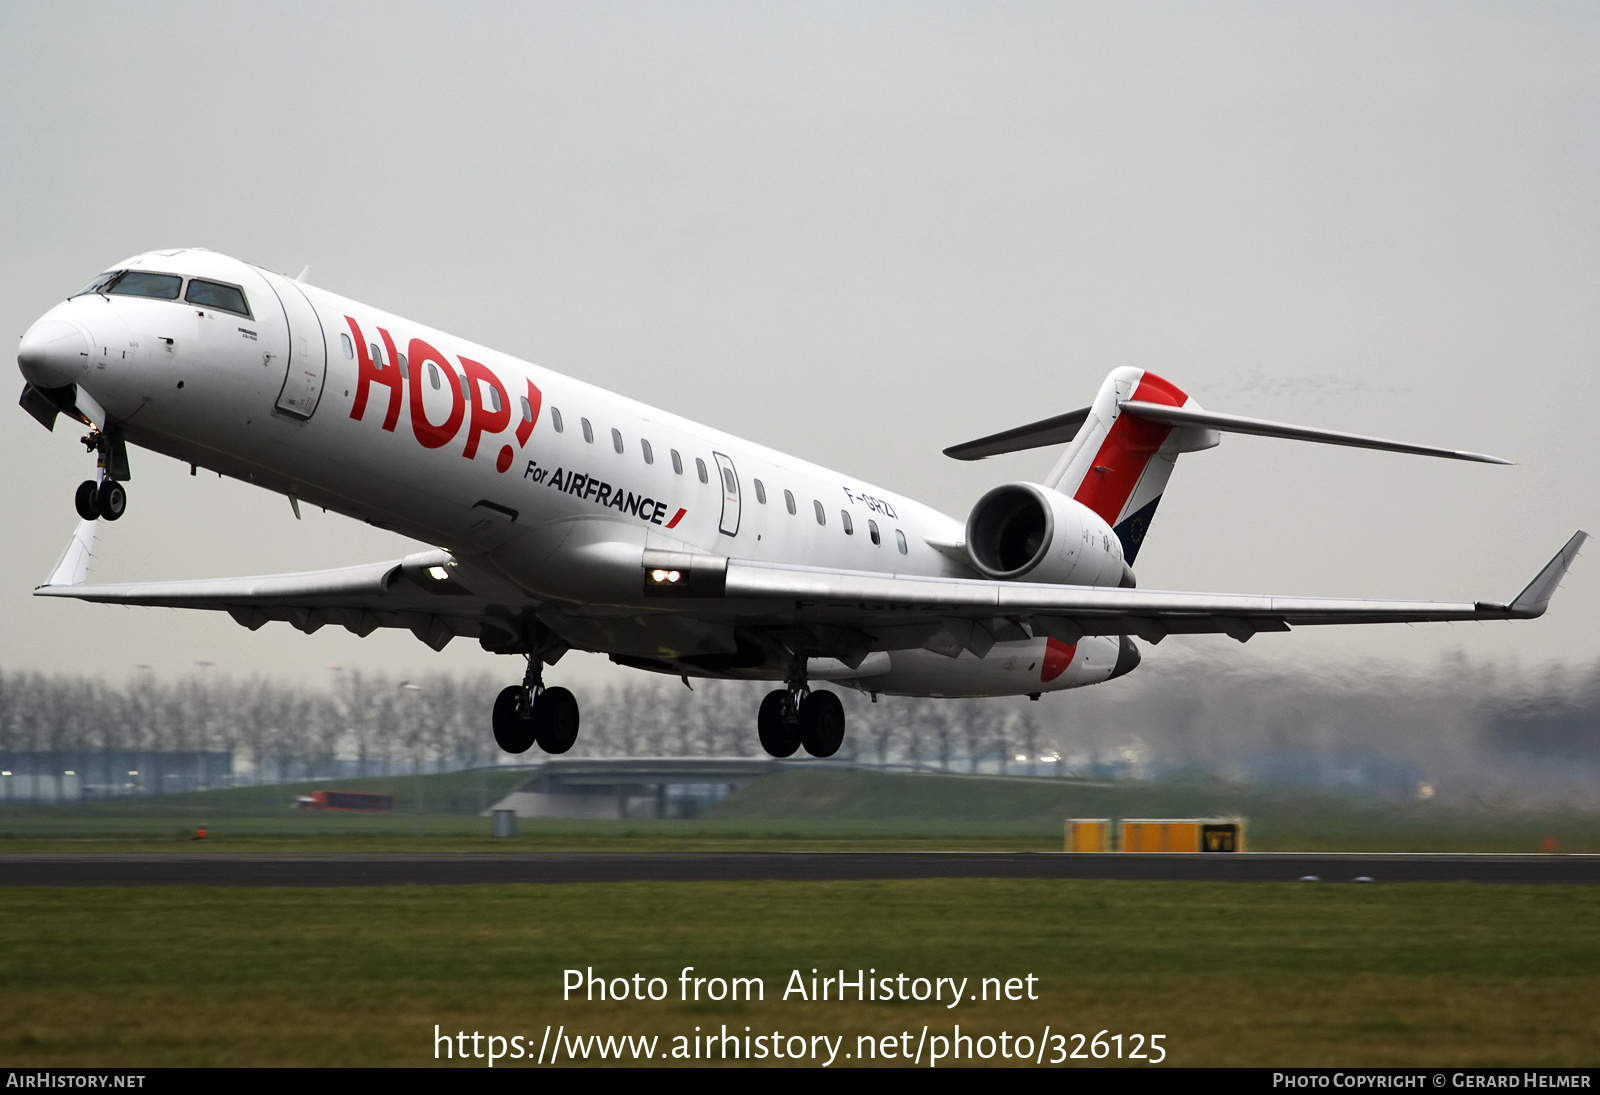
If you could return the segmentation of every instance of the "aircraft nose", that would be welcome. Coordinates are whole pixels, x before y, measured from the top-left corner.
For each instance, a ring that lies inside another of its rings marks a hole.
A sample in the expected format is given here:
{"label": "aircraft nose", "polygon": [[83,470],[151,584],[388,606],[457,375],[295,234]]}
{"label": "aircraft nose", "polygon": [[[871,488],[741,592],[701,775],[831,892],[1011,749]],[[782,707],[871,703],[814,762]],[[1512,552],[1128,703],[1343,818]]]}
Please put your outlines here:
{"label": "aircraft nose", "polygon": [[42,319],[34,324],[24,335],[19,346],[17,358],[20,371],[30,383],[40,388],[58,388],[74,383],[88,365],[90,346],[87,334],[75,324],[61,319]]}

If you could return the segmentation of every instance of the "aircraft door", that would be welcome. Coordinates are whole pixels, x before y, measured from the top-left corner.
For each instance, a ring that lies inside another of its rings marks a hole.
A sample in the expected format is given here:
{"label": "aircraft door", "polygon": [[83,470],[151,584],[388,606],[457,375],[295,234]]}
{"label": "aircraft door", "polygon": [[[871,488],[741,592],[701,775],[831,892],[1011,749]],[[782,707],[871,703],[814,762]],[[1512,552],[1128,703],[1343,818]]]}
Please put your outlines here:
{"label": "aircraft door", "polygon": [[731,459],[726,455],[714,452],[713,456],[719,472],[723,497],[720,526],[720,533],[731,536],[736,536],[740,526],[741,507],[739,481]]}
{"label": "aircraft door", "polygon": [[269,276],[269,280],[284,310],[288,329],[289,350],[284,381],[275,405],[279,411],[303,419],[311,417],[317,407],[324,384],[327,364],[327,348],[323,327],[316,312],[298,285],[286,278]]}

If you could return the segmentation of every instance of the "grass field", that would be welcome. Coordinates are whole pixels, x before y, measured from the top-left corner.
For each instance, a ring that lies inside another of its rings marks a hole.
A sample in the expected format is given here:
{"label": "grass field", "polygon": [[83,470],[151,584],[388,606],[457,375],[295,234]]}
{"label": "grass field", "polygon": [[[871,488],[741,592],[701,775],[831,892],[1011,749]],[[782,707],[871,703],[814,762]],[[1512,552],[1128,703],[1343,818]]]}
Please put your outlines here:
{"label": "grass field", "polygon": [[[1383,801],[1300,791],[1243,788],[1215,782],[1110,783],[836,771],[787,771],[758,780],[699,819],[662,821],[523,820],[514,840],[493,840],[488,819],[475,814],[528,777],[523,771],[488,771],[232,789],[57,807],[0,806],[0,851],[101,850],[472,850],[530,848],[557,850],[917,848],[1047,850],[1060,848],[1063,819],[1069,816],[1246,816],[1250,845],[1257,850],[1336,851],[1540,851],[1546,838],[1554,838],[1563,852],[1600,852],[1600,814],[1578,811],[1532,811],[1488,803],[1467,807]],[[392,815],[361,815],[292,810],[294,796],[320,787],[391,792],[397,801]],[[190,839],[199,827],[207,828],[206,842]]]}
{"label": "grass field", "polygon": [[[433,1030],[529,1037],[536,1049],[548,1023],[572,1034],[658,1035],[658,1058],[695,1030],[845,1036],[836,1065],[857,1064],[858,1035],[948,1034],[957,1022],[968,1035],[1068,1033],[1163,1034],[1169,1065],[1593,1065],[1600,1040],[1600,888],[1439,885],[1351,886],[1063,881],[914,881],[910,882],[554,885],[315,890],[162,888],[0,890],[0,1065],[435,1065]],[[1035,977],[1037,1001],[965,1001],[953,1010],[931,1003],[782,1000],[791,973],[842,969],[961,979]],[[671,993],[662,1003],[561,1001],[562,970],[594,966],[602,976],[661,976]],[[679,1002],[681,967],[706,977],[762,977],[764,1002]]]}
{"label": "grass field", "polygon": [[[1336,886],[1085,881],[928,880],[899,882],[719,883],[367,888],[327,890],[215,888],[0,889],[0,1065],[460,1064],[435,1058],[434,1028],[542,1041],[548,1023],[571,1035],[656,1035],[656,1060],[672,1064],[673,1038],[702,1032],[844,1038],[836,1064],[857,1064],[858,1036],[941,1035],[1075,1034],[1163,1035],[1168,1064],[1349,1065],[1593,1064],[1600,1041],[1600,887],[1425,885]],[[1595,814],[1393,803],[1203,783],[1104,784],[841,772],[787,772],[762,779],[697,821],[522,821],[517,839],[494,840],[478,810],[527,776],[521,772],[487,772],[213,791],[67,807],[0,807],[0,850],[645,850],[852,848],[1058,848],[1064,816],[1246,815],[1256,849],[1534,851],[1551,835],[1568,851],[1600,851]],[[782,1000],[792,970],[960,978],[1036,978],[1038,1000],[966,1001],[953,1010],[932,1003]],[[562,970],[593,967],[604,977],[660,976],[672,995],[659,1003],[561,1001]],[[395,794],[396,813],[372,816],[291,810],[294,794],[334,785]],[[761,977],[767,999],[748,1003],[677,1000],[681,967],[707,977]],[[1080,1046],[1072,1039],[1044,1046],[1046,1061]]]}

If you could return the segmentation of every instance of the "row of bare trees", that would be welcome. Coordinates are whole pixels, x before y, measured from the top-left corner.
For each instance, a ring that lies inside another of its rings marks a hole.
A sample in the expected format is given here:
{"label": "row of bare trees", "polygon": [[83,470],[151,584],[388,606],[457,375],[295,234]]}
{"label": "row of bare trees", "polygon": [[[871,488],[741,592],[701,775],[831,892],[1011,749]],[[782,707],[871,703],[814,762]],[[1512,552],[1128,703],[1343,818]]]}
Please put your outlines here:
{"label": "row of bare trees", "polygon": [[[65,757],[114,751],[139,754],[222,752],[233,754],[235,771],[265,781],[345,775],[454,770],[503,761],[489,730],[488,715],[501,680],[436,674],[415,681],[346,671],[325,691],[271,680],[194,676],[168,681],[147,674],[121,684],[85,677],[0,672],[0,755],[49,754]],[[691,692],[675,679],[639,676],[583,697],[583,728],[572,756],[758,755],[753,715],[767,685],[703,681]],[[876,705],[845,691],[852,726],[843,757],[887,764],[919,764],[974,771],[1015,768],[1020,753],[1034,766],[1041,750],[1042,725],[1031,713],[998,701],[884,700]]]}
{"label": "row of bare trees", "polygon": [[[1417,787],[1526,792],[1600,801],[1600,666],[1531,670],[1448,661],[1427,671],[1350,666],[1318,670],[1169,655],[1161,670],[1032,703],[1022,700],[936,700],[883,697],[876,703],[842,688],[850,729],[840,757],[862,763],[1018,774],[1151,777],[1186,772],[1244,781],[1272,780],[1406,792]],[[543,759],[537,751],[510,759],[495,749],[487,722],[500,679],[438,674],[410,681],[346,670],[323,690],[280,681],[199,675],[170,681],[146,674],[118,684],[104,679],[0,671],[0,765],[21,754],[68,756],[107,752],[231,754],[235,779],[271,781],[328,776],[453,770],[489,764]],[[692,692],[676,679],[631,673],[608,685],[578,688],[584,721],[573,756],[760,755],[753,719],[766,683],[696,682]]]}

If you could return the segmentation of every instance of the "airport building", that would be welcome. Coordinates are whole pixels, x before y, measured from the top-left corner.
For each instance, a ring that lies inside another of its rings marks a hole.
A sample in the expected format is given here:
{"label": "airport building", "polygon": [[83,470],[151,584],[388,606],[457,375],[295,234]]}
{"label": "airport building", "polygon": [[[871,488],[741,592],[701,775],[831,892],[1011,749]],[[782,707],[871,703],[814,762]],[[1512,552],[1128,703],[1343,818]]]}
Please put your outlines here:
{"label": "airport building", "polygon": [[232,784],[233,754],[229,751],[67,751],[0,751],[0,803],[60,804],[119,797],[181,792],[226,787]]}

